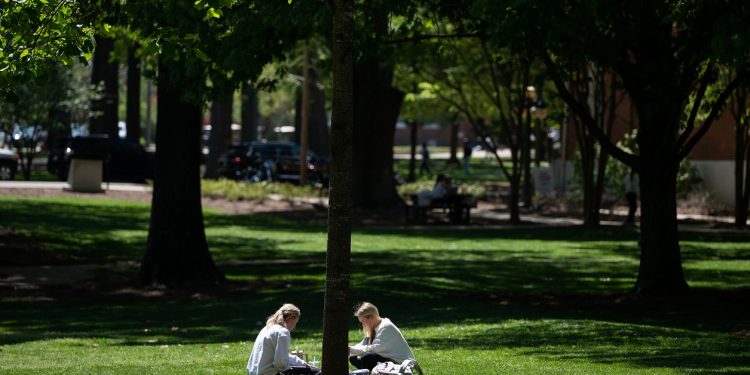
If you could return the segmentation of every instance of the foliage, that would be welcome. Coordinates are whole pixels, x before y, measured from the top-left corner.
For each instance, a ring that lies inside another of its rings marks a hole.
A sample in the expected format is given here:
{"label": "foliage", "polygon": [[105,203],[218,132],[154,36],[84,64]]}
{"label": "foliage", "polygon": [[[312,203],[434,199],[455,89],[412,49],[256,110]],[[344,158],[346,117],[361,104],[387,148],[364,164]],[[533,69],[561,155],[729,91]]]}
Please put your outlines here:
{"label": "foliage", "polygon": [[226,199],[231,201],[254,200],[263,200],[271,198],[273,196],[280,196],[286,199],[305,197],[316,197],[321,195],[320,190],[312,186],[307,185],[303,186],[294,185],[289,183],[271,182],[264,181],[256,183],[241,182],[225,179],[213,180],[202,180],[201,187],[202,195],[206,197],[221,199]]}
{"label": "foliage", "polygon": [[182,90],[195,101],[202,102],[211,97],[211,88],[226,84],[237,85],[243,82],[256,79],[261,73],[265,65],[274,59],[281,58],[299,40],[309,35],[323,18],[323,8],[319,2],[245,1],[202,0],[191,2],[162,0],[145,2],[127,2],[124,6],[131,29],[139,35],[144,53],[158,55],[162,63],[171,62],[182,67],[179,71],[173,71],[171,77],[158,77],[165,84],[191,84]]}
{"label": "foliage", "polygon": [[[416,182],[399,185],[397,188],[399,195],[404,196],[411,194],[416,194],[424,190],[432,190],[434,186],[434,181],[426,180],[425,179]],[[458,192],[462,194],[467,194],[477,199],[484,197],[485,193],[485,188],[484,183],[478,182],[465,182],[458,185]]]}
{"label": "foliage", "polygon": [[[608,195],[610,201],[617,201],[625,198],[626,181],[632,169],[615,158],[608,158],[607,161],[604,184],[605,188],[604,194]],[[689,159],[685,159],[680,162],[676,180],[677,186],[677,198],[685,198],[691,193],[702,191],[702,179],[697,169],[691,164]],[[571,182],[571,190],[580,192],[582,184],[582,169],[580,152],[576,152]],[[638,130],[634,129],[631,133],[626,133],[623,138],[618,144],[619,147],[631,153],[638,154],[636,140]],[[594,147],[600,148],[598,144]]]}
{"label": "foliage", "polygon": [[12,89],[16,85],[32,80],[36,75],[41,73],[51,64],[71,65],[74,61],[78,61],[85,64],[90,57],[93,49],[93,29],[87,21],[89,16],[82,8],[81,2],[64,0],[50,1],[32,1],[6,0],[0,3],[0,35],[4,42],[0,47],[0,94],[5,100],[14,101],[17,97]]}

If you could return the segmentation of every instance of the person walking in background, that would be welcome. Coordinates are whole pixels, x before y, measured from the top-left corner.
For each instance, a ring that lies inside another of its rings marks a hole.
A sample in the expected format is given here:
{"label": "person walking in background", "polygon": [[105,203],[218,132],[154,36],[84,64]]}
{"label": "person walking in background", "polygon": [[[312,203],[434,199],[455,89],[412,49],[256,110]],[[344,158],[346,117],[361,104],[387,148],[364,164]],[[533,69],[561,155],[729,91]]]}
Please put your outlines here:
{"label": "person walking in background", "polygon": [[399,329],[392,323],[390,319],[381,317],[376,306],[368,302],[364,302],[355,310],[355,315],[361,324],[365,336],[361,343],[349,347],[350,363],[359,369],[366,369],[371,371],[379,362],[388,362],[401,363],[407,359],[414,359],[413,353]]}
{"label": "person walking in background", "polygon": [[424,171],[428,174],[431,174],[429,165],[430,157],[429,151],[426,142],[423,142],[421,146],[420,152],[421,158],[420,168],[419,170],[420,176]]}
{"label": "person walking in background", "polygon": [[302,313],[295,305],[287,303],[280,307],[275,313],[268,317],[266,325],[259,333],[254,343],[247,365],[247,371],[249,375],[273,375],[278,373],[289,374],[307,374],[311,375],[318,374],[321,370],[310,366],[302,359],[290,353],[291,341],[291,332],[296,326]]}
{"label": "person walking in background", "polygon": [[471,175],[471,160],[473,149],[473,142],[469,141],[469,139],[465,138],[463,140],[463,162],[464,172],[466,176]]}

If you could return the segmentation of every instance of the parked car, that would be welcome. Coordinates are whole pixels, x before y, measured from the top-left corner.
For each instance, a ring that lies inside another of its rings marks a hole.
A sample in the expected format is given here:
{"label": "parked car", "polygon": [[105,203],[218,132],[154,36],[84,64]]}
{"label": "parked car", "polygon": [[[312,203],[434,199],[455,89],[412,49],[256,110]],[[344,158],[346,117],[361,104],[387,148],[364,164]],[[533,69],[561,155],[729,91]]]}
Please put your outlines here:
{"label": "parked car", "polygon": [[18,154],[11,150],[3,148],[0,148],[0,180],[13,180],[17,171],[19,158]]}
{"label": "parked car", "polygon": [[71,159],[97,159],[103,161],[103,181],[143,182],[147,179],[152,179],[154,174],[154,158],[153,153],[148,152],[138,143],[122,139],[112,139],[104,135],[91,135],[64,139],[61,143],[63,147],[56,147],[49,152],[47,167],[48,171],[56,175],[61,180],[67,180]]}
{"label": "parked car", "polygon": [[[221,175],[231,179],[253,181],[281,181],[299,183],[300,147],[296,144],[289,142],[252,142],[233,146],[227,154],[221,158],[219,167]],[[308,151],[306,164],[308,181],[328,186],[328,159],[317,155],[313,151]]]}

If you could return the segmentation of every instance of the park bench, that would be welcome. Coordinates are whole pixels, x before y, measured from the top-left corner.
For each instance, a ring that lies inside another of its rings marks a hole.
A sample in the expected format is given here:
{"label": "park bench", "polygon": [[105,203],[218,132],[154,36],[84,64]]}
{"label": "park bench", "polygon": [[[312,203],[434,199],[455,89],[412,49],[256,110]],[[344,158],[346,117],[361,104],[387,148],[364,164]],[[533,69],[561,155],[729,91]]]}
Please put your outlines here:
{"label": "park bench", "polygon": [[406,221],[410,223],[418,223],[422,224],[426,223],[428,212],[439,212],[447,214],[450,224],[469,224],[471,216],[471,209],[477,206],[476,201],[471,195],[465,194],[453,194],[440,198],[432,200],[429,205],[421,206],[418,203],[418,194],[411,194],[408,196],[410,201],[405,206],[405,213]]}

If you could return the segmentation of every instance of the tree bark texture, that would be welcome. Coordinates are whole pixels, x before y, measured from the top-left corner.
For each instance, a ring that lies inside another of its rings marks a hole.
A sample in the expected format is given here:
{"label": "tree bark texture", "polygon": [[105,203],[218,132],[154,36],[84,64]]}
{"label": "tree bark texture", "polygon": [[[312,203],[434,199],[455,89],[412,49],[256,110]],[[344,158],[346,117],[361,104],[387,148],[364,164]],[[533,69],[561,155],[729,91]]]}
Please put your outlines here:
{"label": "tree bark texture", "polygon": [[118,63],[109,61],[111,53],[114,51],[114,40],[106,37],[96,36],[95,38],[96,46],[94,52],[92,67],[92,84],[104,86],[100,97],[91,101],[91,109],[92,115],[90,119],[90,125],[89,132],[92,134],[106,134],[115,139],[118,137],[118,92],[119,88],[118,79]]}
{"label": "tree bark texture", "polygon": [[126,129],[127,127],[126,139],[140,144],[141,134],[141,118],[140,114],[141,108],[141,72],[140,59],[135,54],[136,46],[130,46],[128,50],[127,90]]}
{"label": "tree bark texture", "polygon": [[333,0],[333,82],[330,179],[328,227],[328,238],[326,258],[326,277],[324,307],[323,358],[323,374],[344,374],[348,372],[348,323],[351,318],[349,308],[351,236],[352,180],[352,166],[354,114],[354,81],[353,46],[354,25],[353,0]]}
{"label": "tree bark texture", "polygon": [[[147,285],[164,285],[177,288],[212,285],[225,281],[224,277],[215,264],[209,251],[205,235],[201,203],[200,180],[200,137],[202,113],[200,106],[183,100],[178,84],[174,82],[159,82],[158,97],[155,173],[147,248],[140,269],[140,280]],[[161,62],[159,69],[159,77],[170,77],[169,66]]]}
{"label": "tree bark texture", "polygon": [[232,137],[231,128],[232,119],[233,97],[234,92],[230,84],[219,88],[219,92],[216,93],[211,110],[211,130],[208,145],[209,151],[208,156],[206,161],[205,178],[215,179],[219,177],[219,159],[226,154]]}
{"label": "tree bark texture", "polygon": [[640,263],[636,285],[636,293],[656,295],[684,291],[688,289],[682,269],[676,211],[676,179],[678,167],[673,158],[651,159],[650,163],[643,163],[640,170],[641,216],[641,233],[640,244],[641,250]]}

